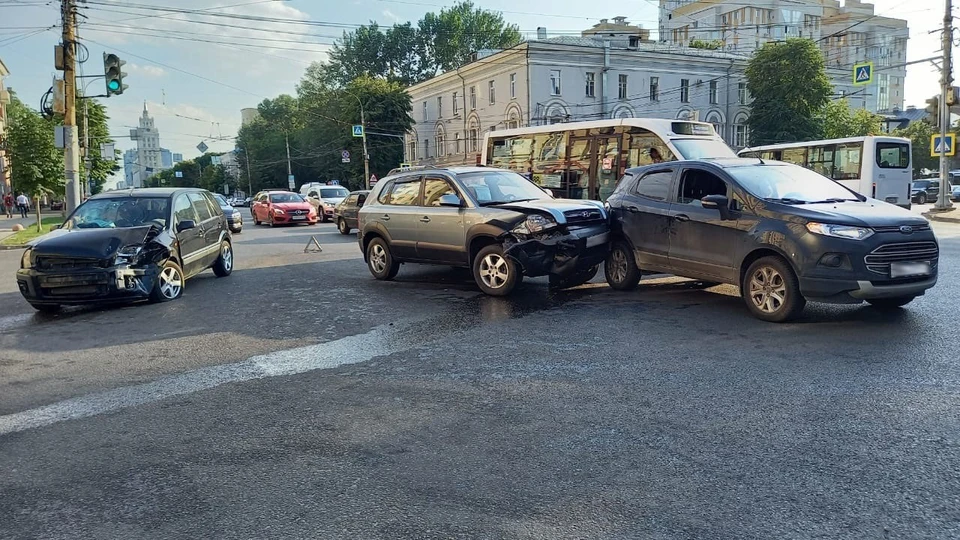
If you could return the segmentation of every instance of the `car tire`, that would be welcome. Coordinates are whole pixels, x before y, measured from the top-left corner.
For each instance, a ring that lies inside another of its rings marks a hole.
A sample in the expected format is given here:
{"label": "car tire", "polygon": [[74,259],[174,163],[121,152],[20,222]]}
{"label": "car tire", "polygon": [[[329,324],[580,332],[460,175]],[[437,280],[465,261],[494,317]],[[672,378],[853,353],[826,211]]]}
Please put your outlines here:
{"label": "car tire", "polygon": [[917,196],[917,204],[927,204],[928,200],[927,199],[927,194],[924,192],[919,192]]}
{"label": "car tire", "polygon": [[220,248],[220,254],[212,267],[214,274],[218,277],[226,277],[231,274],[234,266],[234,253],[232,247],[232,243],[227,240],[222,240]]}
{"label": "car tire", "polygon": [[338,219],[338,228],[339,232],[343,235],[350,235],[351,229],[343,218]]}
{"label": "car tire", "polygon": [[624,291],[632,290],[636,288],[641,278],[641,271],[637,265],[633,250],[627,242],[621,240],[614,242],[604,264],[605,277],[609,286],[614,289]]}
{"label": "car tire", "polygon": [[566,278],[562,278],[552,275],[549,278],[549,289],[556,290],[567,289],[577,287],[588,282],[596,276],[599,271],[600,265],[596,265],[585,270],[577,272]]}
{"label": "car tire", "polygon": [[252,219],[255,226],[259,226],[262,224],[261,223],[258,219],[255,213],[251,212],[252,216]]}
{"label": "car tire", "polygon": [[484,293],[493,296],[505,296],[510,294],[519,282],[520,271],[515,262],[505,255],[502,246],[498,244],[483,247],[477,254],[473,262],[472,271],[475,282]]}
{"label": "car tire", "polygon": [[51,314],[59,312],[62,308],[62,306],[58,304],[40,304],[30,303],[31,307],[41,313],[47,314]]}
{"label": "car tire", "polygon": [[797,277],[787,262],[779,256],[767,256],[754,261],[744,275],[741,285],[741,295],[751,313],[759,319],[770,322],[784,322],[795,318],[805,306],[806,300],[801,294]]}
{"label": "car tire", "polygon": [[395,261],[390,251],[389,246],[383,238],[373,238],[367,246],[367,256],[368,268],[373,276],[378,280],[391,280],[398,274],[400,263]]}
{"label": "car tire", "polygon": [[908,304],[914,300],[917,296],[903,296],[899,297],[886,298],[867,300],[870,305],[876,308],[884,310],[891,310],[900,308]]}
{"label": "car tire", "polygon": [[158,275],[155,283],[150,295],[150,300],[157,303],[164,302],[177,299],[181,297],[183,292],[185,281],[181,267],[173,260],[169,260],[159,267]]}

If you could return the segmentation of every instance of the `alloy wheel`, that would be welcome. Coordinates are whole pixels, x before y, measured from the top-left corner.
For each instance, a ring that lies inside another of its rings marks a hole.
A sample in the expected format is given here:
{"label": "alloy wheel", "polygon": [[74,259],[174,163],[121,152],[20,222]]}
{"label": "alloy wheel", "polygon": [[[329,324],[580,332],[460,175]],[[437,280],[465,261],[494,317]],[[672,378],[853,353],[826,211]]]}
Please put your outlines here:
{"label": "alloy wheel", "polygon": [[762,266],[755,271],[750,280],[749,287],[749,296],[755,307],[763,313],[773,314],[779,311],[787,300],[787,288],[783,277],[776,269],[769,266]]}
{"label": "alloy wheel", "polygon": [[628,271],[628,265],[626,257],[623,250],[615,248],[611,254],[612,261],[611,276],[615,282],[619,283],[624,281],[626,279]]}
{"label": "alloy wheel", "polygon": [[387,266],[387,255],[385,250],[382,245],[376,244],[371,248],[370,263],[374,271],[378,274],[383,273]]}
{"label": "alloy wheel", "polygon": [[163,296],[168,299],[174,299],[178,297],[182,289],[183,281],[179,271],[176,268],[168,266],[162,270],[159,277],[160,281],[160,291]]}
{"label": "alloy wheel", "polygon": [[222,247],[221,253],[221,257],[223,269],[228,272],[232,271],[233,261],[233,256],[232,247],[229,243],[225,243]]}
{"label": "alloy wheel", "polygon": [[492,289],[502,288],[509,278],[509,266],[506,260],[501,256],[495,253],[489,253],[481,261],[479,268],[479,275],[485,285]]}

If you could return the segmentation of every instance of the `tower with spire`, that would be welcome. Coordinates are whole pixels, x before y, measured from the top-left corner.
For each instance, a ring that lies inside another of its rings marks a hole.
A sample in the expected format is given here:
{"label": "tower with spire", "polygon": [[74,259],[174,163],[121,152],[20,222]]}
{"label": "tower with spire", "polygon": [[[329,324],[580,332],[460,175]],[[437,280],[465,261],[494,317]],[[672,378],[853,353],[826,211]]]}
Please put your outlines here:
{"label": "tower with spire", "polygon": [[145,100],[138,128],[130,130],[130,139],[137,142],[136,158],[133,164],[132,185],[129,187],[143,187],[146,179],[159,172],[164,168],[161,154],[160,137],[153,118],[149,116],[147,105]]}

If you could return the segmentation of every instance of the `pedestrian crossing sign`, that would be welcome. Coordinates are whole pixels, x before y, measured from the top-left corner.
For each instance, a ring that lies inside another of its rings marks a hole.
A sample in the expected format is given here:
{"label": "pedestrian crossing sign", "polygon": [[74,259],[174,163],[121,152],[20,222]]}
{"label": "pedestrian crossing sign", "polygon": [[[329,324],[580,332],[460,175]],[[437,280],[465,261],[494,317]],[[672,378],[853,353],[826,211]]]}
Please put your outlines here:
{"label": "pedestrian crossing sign", "polygon": [[873,62],[864,62],[862,63],[854,64],[853,69],[853,85],[867,85],[873,83]]}
{"label": "pedestrian crossing sign", "polygon": [[956,139],[955,134],[948,133],[944,139],[939,135],[932,135],[930,147],[931,153],[931,157],[940,157],[941,151],[945,152],[945,156],[950,157],[954,156],[956,151]]}

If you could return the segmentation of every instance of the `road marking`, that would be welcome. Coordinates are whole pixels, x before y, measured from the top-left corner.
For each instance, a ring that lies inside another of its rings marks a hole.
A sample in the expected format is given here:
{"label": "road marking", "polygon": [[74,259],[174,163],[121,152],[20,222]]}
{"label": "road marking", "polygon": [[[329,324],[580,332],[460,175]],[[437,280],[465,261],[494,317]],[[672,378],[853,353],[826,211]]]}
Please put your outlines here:
{"label": "road marking", "polygon": [[[164,377],[152,382],[87,395],[16,413],[0,416],[0,435],[19,432],[69,420],[84,418],[209,389],[226,384],[264,378],[299,374],[320,369],[329,369],[348,364],[355,364],[415,347],[443,336],[430,333],[429,327],[443,325],[434,321],[416,321],[401,326],[387,325],[376,327],[368,332],[328,342],[255,356],[237,363],[208,367]],[[427,328],[418,328],[422,324],[428,324]]]}

